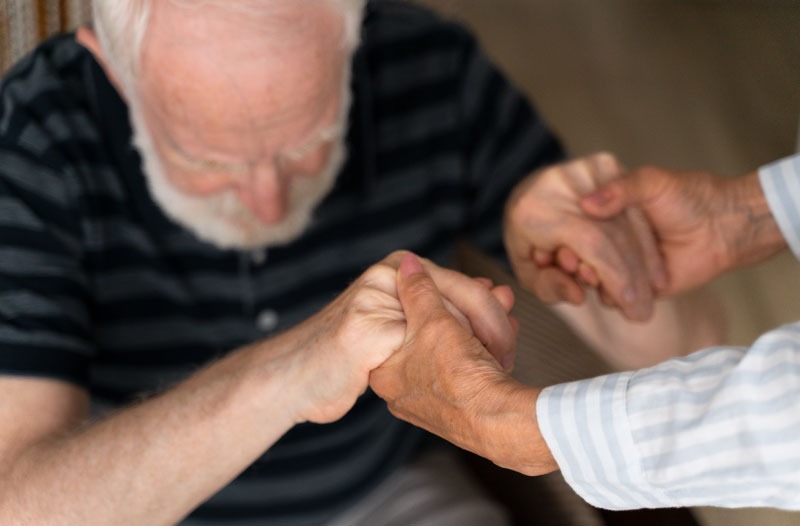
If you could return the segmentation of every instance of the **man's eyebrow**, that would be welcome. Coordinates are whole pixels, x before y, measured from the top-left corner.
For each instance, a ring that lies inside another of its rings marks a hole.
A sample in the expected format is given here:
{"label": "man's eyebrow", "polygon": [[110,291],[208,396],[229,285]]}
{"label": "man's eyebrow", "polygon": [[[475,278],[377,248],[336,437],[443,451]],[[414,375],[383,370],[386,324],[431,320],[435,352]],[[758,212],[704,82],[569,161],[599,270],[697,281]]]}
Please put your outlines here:
{"label": "man's eyebrow", "polygon": [[186,161],[191,164],[208,168],[212,168],[236,171],[246,170],[250,163],[246,161],[225,161],[217,159],[196,157],[188,152],[177,143],[168,133],[164,133],[168,146],[176,153]]}

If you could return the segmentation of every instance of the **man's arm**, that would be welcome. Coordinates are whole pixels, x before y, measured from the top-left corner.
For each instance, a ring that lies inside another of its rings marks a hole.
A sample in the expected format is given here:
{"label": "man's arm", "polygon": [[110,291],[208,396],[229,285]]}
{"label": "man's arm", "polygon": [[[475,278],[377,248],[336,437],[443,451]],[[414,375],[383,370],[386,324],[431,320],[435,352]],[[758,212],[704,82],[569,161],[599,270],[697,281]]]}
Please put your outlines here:
{"label": "man's arm", "polygon": [[[406,320],[396,296],[396,269],[403,254],[397,253],[369,269],[332,303],[302,324],[274,338],[242,348],[202,370],[170,390],[95,422],[85,422],[89,405],[86,391],[54,380],[10,378],[0,380],[0,507],[7,522],[29,524],[174,524],[236,476],[298,422],[327,423],[342,417],[366,388],[370,370],[380,365],[403,341]],[[426,262],[442,288],[451,291],[447,298],[466,326],[494,349],[499,361],[512,352],[514,335],[507,313],[511,306],[507,290],[491,288],[469,278]]]}
{"label": "man's arm", "polygon": [[312,394],[298,391],[301,364],[277,345],[261,349],[253,347],[235,353],[165,393],[93,423],[81,423],[88,413],[88,396],[84,390],[54,380],[6,378],[0,380],[0,421],[7,423],[0,428],[0,460],[3,466],[0,487],[0,504],[5,520],[13,524],[174,524],[239,473],[301,418],[301,403]]}

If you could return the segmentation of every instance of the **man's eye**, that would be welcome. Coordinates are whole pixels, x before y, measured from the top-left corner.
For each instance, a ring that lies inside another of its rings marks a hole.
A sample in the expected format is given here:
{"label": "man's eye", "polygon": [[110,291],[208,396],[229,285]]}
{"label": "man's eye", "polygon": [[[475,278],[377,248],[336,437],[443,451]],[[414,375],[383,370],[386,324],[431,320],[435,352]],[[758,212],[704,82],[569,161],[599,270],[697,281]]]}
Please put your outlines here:
{"label": "man's eye", "polygon": [[224,172],[239,173],[246,171],[247,167],[243,165],[211,160],[192,160],[191,163],[194,168],[200,171]]}

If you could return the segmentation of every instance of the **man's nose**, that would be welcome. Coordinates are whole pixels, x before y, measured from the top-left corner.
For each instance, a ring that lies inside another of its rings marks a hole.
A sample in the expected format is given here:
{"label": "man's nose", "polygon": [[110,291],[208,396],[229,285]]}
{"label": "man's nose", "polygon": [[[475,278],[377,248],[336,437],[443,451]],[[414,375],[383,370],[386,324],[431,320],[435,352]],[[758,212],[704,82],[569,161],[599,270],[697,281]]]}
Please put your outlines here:
{"label": "man's nose", "polygon": [[245,204],[259,220],[266,224],[273,224],[282,220],[286,214],[288,205],[289,187],[290,182],[282,175],[273,162],[266,162],[255,165],[238,185],[239,196]]}

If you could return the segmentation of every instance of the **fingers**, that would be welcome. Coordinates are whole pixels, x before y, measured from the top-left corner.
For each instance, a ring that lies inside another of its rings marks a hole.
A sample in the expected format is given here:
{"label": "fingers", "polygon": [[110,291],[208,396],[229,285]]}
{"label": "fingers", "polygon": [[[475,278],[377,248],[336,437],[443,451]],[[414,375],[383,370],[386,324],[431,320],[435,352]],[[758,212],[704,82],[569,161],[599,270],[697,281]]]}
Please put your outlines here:
{"label": "fingers", "polygon": [[445,307],[450,314],[467,330],[472,331],[471,325],[468,319],[460,312],[458,308],[445,298],[443,298],[443,302]]}
{"label": "fingers", "polygon": [[421,261],[443,297],[452,303],[469,321],[473,332],[478,339],[501,364],[505,356],[515,351],[516,339],[507,315],[513,305],[513,293],[509,288],[491,289],[459,272],[443,268],[423,259]]}
{"label": "fingers", "polygon": [[[657,288],[665,283],[663,276],[663,262],[653,243],[652,248],[656,255],[641,254],[641,249],[637,246],[635,234],[631,232],[632,239],[618,242],[623,246],[631,245],[624,249],[620,249],[610,246],[602,259],[596,259],[594,264],[599,265],[597,270],[589,263],[579,259],[570,249],[562,249],[555,259],[560,265],[540,269],[534,281],[537,295],[546,303],[568,302],[575,305],[581,305],[585,299],[585,288],[597,289],[605,306],[619,309],[627,318],[637,321],[646,321],[652,316]],[[662,275],[661,280],[653,279],[653,275]],[[568,259],[563,257],[562,253],[569,253]]]}
{"label": "fingers", "polygon": [[562,302],[567,302],[574,305],[581,305],[585,300],[585,292],[583,288],[573,277],[556,267],[547,267],[549,268],[539,269],[531,279],[531,286],[541,301],[545,303],[552,304]]}
{"label": "fingers", "polygon": [[[483,277],[472,277],[473,280],[487,288],[494,296],[503,307],[506,313],[509,314],[514,305],[515,299],[513,291],[508,285],[501,285],[495,286],[493,281],[489,278]],[[445,303],[450,310],[450,306],[446,300]]]}
{"label": "fingers", "polygon": [[652,227],[642,211],[636,207],[629,207],[626,211],[627,216],[641,247],[643,258],[650,280],[652,288],[657,294],[665,290],[668,286],[668,276],[665,261],[658,247],[658,241]]}
{"label": "fingers", "polygon": [[565,301],[575,304],[583,303],[585,296],[582,286],[605,287],[612,298],[616,298],[626,315],[639,318],[648,316],[647,304],[652,298],[644,263],[637,263],[635,256],[640,249],[636,236],[624,221],[604,222],[587,216],[579,204],[582,197],[595,191],[603,184],[620,176],[623,168],[614,156],[607,153],[600,153],[545,169],[516,188],[507,206],[505,240],[515,273],[522,283],[547,303]]}
{"label": "fingers", "polygon": [[431,316],[447,312],[443,299],[432,278],[428,275],[419,259],[413,253],[405,253],[398,269],[397,290],[399,299],[405,313],[407,324],[407,331],[412,334],[418,331]]}
{"label": "fingers", "polygon": [[[625,218],[627,225],[628,239],[617,239],[617,256],[622,263],[618,270],[598,264],[593,268],[601,278],[603,303],[613,305],[621,309],[624,315],[632,320],[645,321],[653,315],[655,297],[668,286],[668,277],[663,256],[659,249],[654,229],[643,212],[636,205],[654,197],[653,193],[658,191],[655,185],[645,184],[642,172],[637,171],[613,181],[581,201],[581,208],[589,215],[609,221]],[[618,229],[617,234],[624,232]]]}
{"label": "fingers", "polygon": [[[499,363],[508,366],[512,365],[516,346],[516,335],[508,314],[514,303],[513,291],[507,286],[487,288],[483,280],[476,281],[460,273],[439,267],[432,263],[418,258],[412,254],[407,253],[402,256],[398,271],[398,296],[407,316],[409,331],[414,331],[432,316],[441,315],[441,309],[449,302],[469,320],[469,326],[477,339],[484,345]],[[427,303],[411,298],[412,293],[427,298]]]}
{"label": "fingers", "polygon": [[583,198],[580,203],[583,210],[591,216],[601,219],[612,217],[619,214],[628,206],[627,195],[621,187],[619,182],[612,182]]}
{"label": "fingers", "polygon": [[514,291],[508,285],[500,285],[491,288],[491,293],[495,298],[503,307],[506,313],[509,314],[513,308],[515,301]]}
{"label": "fingers", "polygon": [[[643,321],[651,317],[657,292],[666,286],[666,271],[653,231],[644,215],[640,212],[626,210],[631,201],[641,198],[639,176],[620,186],[623,167],[612,154],[598,153],[543,172],[538,180],[523,189],[527,192],[516,200],[527,209],[514,208],[509,216],[513,221],[507,235],[507,244],[518,278],[548,304],[563,301],[578,304],[584,300],[583,287],[592,287],[602,291],[607,303],[614,305],[629,319]],[[592,216],[586,212],[593,207],[602,215]],[[534,263],[533,267],[525,266],[524,259]]]}
{"label": "fingers", "polygon": [[652,313],[654,295],[651,287],[649,271],[644,259],[638,236],[624,216],[597,223],[587,223],[583,229],[576,233],[571,241],[573,251],[578,255],[574,258],[580,258],[580,262],[570,261],[567,274],[576,282],[580,280],[584,284],[601,288],[612,298],[626,317],[635,320],[648,320]]}
{"label": "fingers", "polygon": [[562,269],[571,274],[577,273],[581,262],[577,254],[568,247],[560,247],[556,254],[556,260],[558,264]]}
{"label": "fingers", "polygon": [[621,214],[626,208],[639,205],[658,196],[660,184],[652,184],[652,180],[648,181],[649,177],[644,176],[647,171],[651,177],[657,174],[646,169],[638,169],[604,185],[596,191],[586,196],[581,200],[580,205],[584,212],[593,217],[600,219],[606,219]]}

